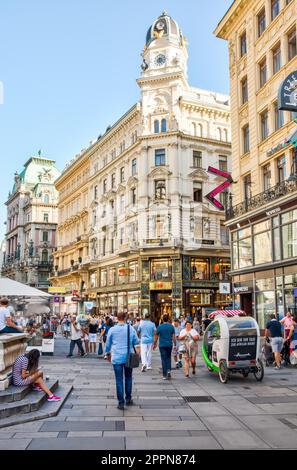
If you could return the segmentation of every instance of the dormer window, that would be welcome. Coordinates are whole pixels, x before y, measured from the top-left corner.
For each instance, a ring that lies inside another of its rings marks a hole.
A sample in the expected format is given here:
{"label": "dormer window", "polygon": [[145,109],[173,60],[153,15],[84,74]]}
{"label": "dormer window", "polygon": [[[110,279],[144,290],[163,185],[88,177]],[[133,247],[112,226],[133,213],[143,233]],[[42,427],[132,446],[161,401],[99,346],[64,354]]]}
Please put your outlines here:
{"label": "dormer window", "polygon": [[160,131],[159,120],[155,120],[154,123],[154,133],[159,133]]}
{"label": "dormer window", "polygon": [[167,123],[166,119],[162,119],[161,122],[161,132],[167,132]]}
{"label": "dormer window", "polygon": [[163,134],[163,132],[167,132],[167,120],[164,118],[160,119],[162,120],[156,119],[154,121],[154,133],[160,133],[160,130]]}

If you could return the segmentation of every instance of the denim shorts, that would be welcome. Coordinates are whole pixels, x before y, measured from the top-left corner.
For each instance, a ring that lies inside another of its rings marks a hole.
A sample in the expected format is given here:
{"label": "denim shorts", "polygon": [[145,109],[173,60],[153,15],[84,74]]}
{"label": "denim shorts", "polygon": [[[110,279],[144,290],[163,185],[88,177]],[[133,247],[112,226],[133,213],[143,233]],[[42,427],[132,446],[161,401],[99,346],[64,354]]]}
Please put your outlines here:
{"label": "denim shorts", "polygon": [[271,338],[271,345],[273,353],[280,353],[282,349],[283,345],[283,338],[281,337],[273,337],[275,338]]}

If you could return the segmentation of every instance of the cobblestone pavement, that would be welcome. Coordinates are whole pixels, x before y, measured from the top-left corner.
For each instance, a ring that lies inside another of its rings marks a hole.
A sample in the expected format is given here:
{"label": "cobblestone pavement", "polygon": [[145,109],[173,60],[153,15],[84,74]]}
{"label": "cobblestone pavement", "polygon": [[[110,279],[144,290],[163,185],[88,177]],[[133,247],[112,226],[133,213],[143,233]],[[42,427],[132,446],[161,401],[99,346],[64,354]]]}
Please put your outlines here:
{"label": "cobblestone pavement", "polygon": [[[257,383],[252,375],[245,379],[241,376],[235,376],[225,385],[221,384],[216,374],[210,374],[202,363],[201,357],[198,358],[197,376],[186,379],[182,370],[173,370],[171,381],[164,382],[161,375],[159,353],[155,352],[153,358],[153,370],[142,373],[138,369],[134,374],[134,385],[133,394],[135,405],[124,411],[118,410],[115,395],[115,384],[111,365],[95,355],[84,358],[76,356],[70,359],[66,357],[70,341],[59,337],[56,341],[55,357],[42,357],[42,365],[46,374],[53,378],[58,378],[61,383],[73,384],[74,388],[65,405],[56,417],[0,429],[0,449],[95,449],[110,450],[141,449],[297,449],[297,370],[293,368],[277,370],[266,368],[263,383]],[[187,396],[196,397],[196,401],[186,401]]]}

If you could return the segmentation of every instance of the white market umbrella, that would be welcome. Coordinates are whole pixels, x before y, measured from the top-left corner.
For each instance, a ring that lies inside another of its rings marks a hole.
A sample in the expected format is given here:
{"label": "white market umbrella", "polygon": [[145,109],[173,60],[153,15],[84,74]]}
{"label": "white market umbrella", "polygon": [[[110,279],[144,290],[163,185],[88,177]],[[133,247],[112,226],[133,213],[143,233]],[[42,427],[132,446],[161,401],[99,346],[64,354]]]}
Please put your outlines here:
{"label": "white market umbrella", "polygon": [[52,297],[51,295],[38,289],[34,288],[22,283],[20,283],[11,279],[3,277],[0,277],[0,296],[11,297],[11,296],[16,297],[20,296],[25,297]]}

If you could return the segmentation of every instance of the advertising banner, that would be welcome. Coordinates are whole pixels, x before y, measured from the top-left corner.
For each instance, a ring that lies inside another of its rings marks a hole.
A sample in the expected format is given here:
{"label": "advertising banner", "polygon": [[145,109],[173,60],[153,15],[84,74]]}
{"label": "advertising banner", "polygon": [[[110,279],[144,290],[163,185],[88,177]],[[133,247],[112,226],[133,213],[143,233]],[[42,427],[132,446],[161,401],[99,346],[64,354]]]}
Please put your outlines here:
{"label": "advertising banner", "polygon": [[250,336],[238,336],[230,337],[229,350],[229,361],[234,361],[251,360],[256,358],[257,338],[255,334]]}

